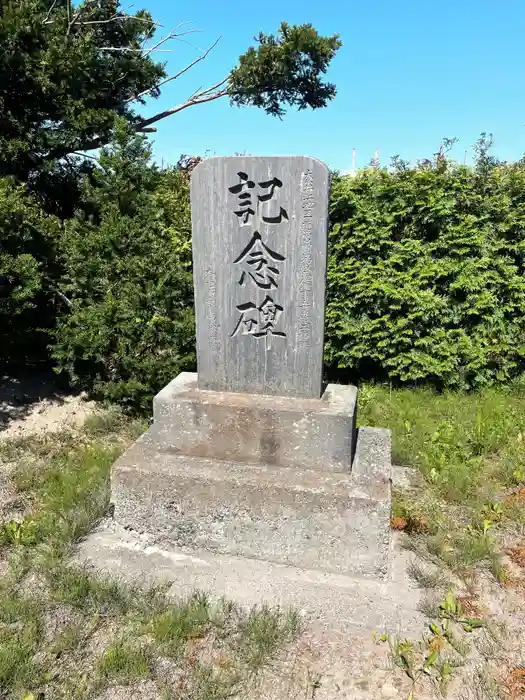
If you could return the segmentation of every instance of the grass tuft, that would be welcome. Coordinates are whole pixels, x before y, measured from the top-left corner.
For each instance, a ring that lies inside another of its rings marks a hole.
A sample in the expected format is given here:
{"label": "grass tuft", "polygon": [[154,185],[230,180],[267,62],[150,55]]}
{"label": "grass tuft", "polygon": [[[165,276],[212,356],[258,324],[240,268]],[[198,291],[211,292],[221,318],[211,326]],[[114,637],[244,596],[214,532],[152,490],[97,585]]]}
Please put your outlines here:
{"label": "grass tuft", "polygon": [[153,671],[154,665],[151,648],[136,643],[119,640],[108,647],[100,659],[97,670],[103,678],[122,684],[128,684],[134,681],[145,679],[150,677]]}
{"label": "grass tuft", "polygon": [[421,589],[430,590],[444,588],[447,582],[443,572],[438,569],[431,571],[424,568],[415,562],[411,562],[408,567],[407,571],[409,575],[418,585]]}
{"label": "grass tuft", "polygon": [[252,609],[247,618],[241,621],[238,628],[237,652],[245,665],[253,672],[270,662],[275,657],[282,647],[292,641],[300,632],[300,619],[295,611],[282,612],[264,605],[260,607]]}
{"label": "grass tuft", "polygon": [[188,641],[201,638],[206,635],[212,625],[213,609],[205,595],[197,594],[186,600],[182,600],[175,606],[169,606],[150,619],[146,629],[158,643],[164,654],[170,657],[179,657],[183,652]]}

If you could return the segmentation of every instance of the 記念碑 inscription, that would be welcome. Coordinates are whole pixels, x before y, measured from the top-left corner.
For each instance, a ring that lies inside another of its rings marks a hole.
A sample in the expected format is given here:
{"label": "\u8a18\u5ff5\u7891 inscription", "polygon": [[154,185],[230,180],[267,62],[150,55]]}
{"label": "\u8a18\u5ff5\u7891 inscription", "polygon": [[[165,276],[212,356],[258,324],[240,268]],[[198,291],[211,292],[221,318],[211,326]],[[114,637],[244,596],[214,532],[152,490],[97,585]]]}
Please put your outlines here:
{"label": "\u8a18\u5ff5\u7891 inscription", "polygon": [[[285,257],[277,252],[270,249],[263,241],[260,232],[255,230],[247,245],[233,263],[241,266],[240,285],[244,286],[247,279],[259,289],[278,289],[278,280],[280,273],[279,265],[284,262]],[[241,328],[243,333],[257,339],[266,338],[267,348],[271,350],[271,340],[273,335],[283,338],[287,335],[275,329],[284,309],[268,294],[260,305],[251,300],[240,304],[236,308],[240,315],[232,335],[232,338]],[[267,182],[259,183],[258,187],[268,191],[258,196],[254,207],[249,193],[242,191],[246,187],[253,190],[255,183],[243,172],[237,172],[240,183],[230,187],[228,191],[238,195],[241,201],[239,209],[233,212],[242,220],[242,225],[247,224],[250,216],[256,221],[261,220],[269,224],[277,225],[289,217],[282,206],[277,216],[258,215],[261,203],[271,200],[276,188],[282,187],[282,182],[275,177]]]}
{"label": "\u8a18\u5ff5\u7891 inscription", "polygon": [[233,157],[211,159],[201,162],[193,173],[191,186],[195,298],[197,331],[197,352],[199,387],[203,389],[303,397],[320,397],[321,391],[324,323],[328,196],[329,179],[327,167],[315,159],[303,157]]}

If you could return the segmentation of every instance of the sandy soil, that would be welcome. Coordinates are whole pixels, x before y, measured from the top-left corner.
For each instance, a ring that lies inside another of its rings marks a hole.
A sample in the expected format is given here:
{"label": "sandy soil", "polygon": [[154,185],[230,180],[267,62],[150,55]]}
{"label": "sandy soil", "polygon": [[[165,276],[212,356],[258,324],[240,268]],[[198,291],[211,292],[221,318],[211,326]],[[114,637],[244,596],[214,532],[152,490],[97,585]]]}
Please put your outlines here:
{"label": "sandy soil", "polygon": [[0,439],[27,437],[31,434],[39,434],[59,431],[65,428],[73,428],[81,426],[87,416],[96,410],[96,402],[86,400],[85,395],[80,393],[68,393],[60,389],[54,376],[47,374],[29,374],[21,377],[7,376],[0,376]]}

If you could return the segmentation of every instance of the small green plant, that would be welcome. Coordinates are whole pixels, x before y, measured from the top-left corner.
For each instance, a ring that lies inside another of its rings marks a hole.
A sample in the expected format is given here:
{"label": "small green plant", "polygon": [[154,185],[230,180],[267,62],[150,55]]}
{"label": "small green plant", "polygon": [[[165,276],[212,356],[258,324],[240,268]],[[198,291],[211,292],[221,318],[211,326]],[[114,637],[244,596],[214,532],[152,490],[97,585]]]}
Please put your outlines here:
{"label": "small green plant", "polygon": [[0,545],[9,546],[34,546],[38,540],[38,525],[37,521],[31,518],[26,518],[21,521],[12,520],[7,523],[0,525]]}
{"label": "small green plant", "polygon": [[297,613],[292,610],[273,609],[266,604],[252,609],[249,614],[240,623],[238,629],[238,636],[235,644],[236,650],[244,666],[254,673],[258,668],[274,659],[279,649],[297,636],[301,629],[300,619]]}
{"label": "small green plant", "polygon": [[486,504],[482,509],[482,513],[486,515],[488,520],[495,522],[499,522],[503,516],[504,510],[502,504],[498,502],[491,502]]}
{"label": "small green plant", "polygon": [[166,655],[172,657],[177,657],[181,654],[189,640],[203,637],[210,629],[215,611],[205,596],[199,594],[192,597],[176,606],[171,606],[152,617],[146,626],[145,631],[149,632],[159,644]]}
{"label": "small green plant", "polygon": [[395,666],[402,669],[412,682],[410,691],[407,700],[413,700],[415,693],[416,685],[423,675],[434,677],[436,676],[436,670],[439,659],[439,651],[432,649],[429,644],[425,648],[409,639],[400,639],[396,637],[391,637],[384,635],[380,638],[380,641],[385,641],[389,643],[390,656]]}
{"label": "small green plant", "polygon": [[444,601],[440,605],[441,617],[445,618],[445,620],[452,620],[460,625],[465,632],[471,632],[474,630],[484,626],[484,621],[477,618],[469,618],[464,615],[464,609],[462,605],[456,598],[450,590]]}
{"label": "small green plant", "polygon": [[109,647],[105,652],[99,662],[99,673],[104,677],[122,683],[129,683],[134,680],[146,678],[150,675],[153,666],[153,662],[151,650],[146,647],[120,640]]}
{"label": "small green plant", "polygon": [[405,673],[412,682],[408,700],[413,700],[418,682],[424,675],[432,680],[443,693],[451,679],[454,667],[462,664],[470,649],[469,645],[454,632],[454,625],[465,633],[470,633],[484,625],[483,620],[466,617],[462,605],[450,591],[437,609],[431,611],[439,616],[429,623],[429,633],[419,641],[383,634],[378,638],[374,635],[376,643],[388,642],[391,661]]}
{"label": "small green plant", "polygon": [[515,469],[513,473],[513,478],[516,484],[520,484],[525,481],[525,469],[522,467],[518,467],[520,468]]}

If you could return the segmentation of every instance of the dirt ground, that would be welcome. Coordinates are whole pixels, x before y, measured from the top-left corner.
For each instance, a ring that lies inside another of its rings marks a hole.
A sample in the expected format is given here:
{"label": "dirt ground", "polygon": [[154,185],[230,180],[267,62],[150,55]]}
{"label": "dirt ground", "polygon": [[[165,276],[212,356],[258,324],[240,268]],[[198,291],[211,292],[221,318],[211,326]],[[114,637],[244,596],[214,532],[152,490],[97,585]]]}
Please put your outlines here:
{"label": "dirt ground", "polygon": [[[259,700],[375,700],[383,698],[410,698],[425,700],[442,697],[440,689],[422,673],[414,687],[406,671],[394,665],[387,643],[380,644],[368,633],[359,632],[354,636],[344,636],[326,630],[322,635],[307,628],[300,638],[257,683],[249,694]],[[482,575],[468,595],[486,621],[484,628],[467,636],[468,648],[461,663],[454,671],[446,695],[453,700],[490,700],[500,698],[515,700],[525,697],[525,589],[522,572],[516,567],[516,579],[505,587]],[[0,383],[0,440],[8,440],[81,427],[87,416],[99,410],[96,403],[79,394],[68,393],[58,388],[52,377],[32,375],[24,378],[2,377]],[[104,700],[128,697],[147,700],[152,697],[152,689],[146,683],[136,688],[115,687],[104,696]],[[10,489],[6,472],[0,474],[0,515],[16,496]]]}
{"label": "dirt ground", "polygon": [[87,416],[96,410],[96,402],[86,400],[86,395],[79,393],[69,393],[60,388],[54,375],[44,374],[29,374],[24,376],[0,376],[0,439],[20,438],[37,433],[48,433],[81,426]]}

